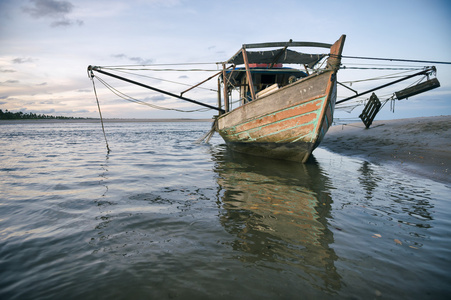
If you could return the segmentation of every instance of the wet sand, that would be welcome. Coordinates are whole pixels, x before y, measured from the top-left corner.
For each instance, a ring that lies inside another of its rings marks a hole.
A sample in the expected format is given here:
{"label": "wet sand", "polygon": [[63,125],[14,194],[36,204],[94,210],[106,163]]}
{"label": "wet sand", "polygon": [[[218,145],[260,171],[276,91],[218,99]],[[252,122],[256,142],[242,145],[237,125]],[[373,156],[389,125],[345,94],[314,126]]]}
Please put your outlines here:
{"label": "wet sand", "polygon": [[350,156],[357,156],[377,164],[392,164],[406,171],[451,184],[451,116],[437,116],[431,117],[376,121],[367,130],[362,122],[352,124],[332,126],[329,130],[321,144],[322,147],[334,152]]}

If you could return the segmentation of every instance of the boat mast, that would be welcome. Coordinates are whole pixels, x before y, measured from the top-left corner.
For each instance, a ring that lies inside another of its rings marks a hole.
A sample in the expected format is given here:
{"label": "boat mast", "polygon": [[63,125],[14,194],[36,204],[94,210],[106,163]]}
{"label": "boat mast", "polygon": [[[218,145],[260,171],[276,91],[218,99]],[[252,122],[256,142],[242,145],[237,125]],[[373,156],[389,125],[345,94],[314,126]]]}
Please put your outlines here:
{"label": "boat mast", "polygon": [[228,84],[227,80],[226,67],[225,63],[222,63],[223,69],[222,73],[223,81],[224,89],[223,87],[224,103],[224,112],[229,112],[229,106],[228,89]]}
{"label": "boat mast", "polygon": [[248,80],[248,84],[251,94],[252,101],[254,101],[256,98],[255,91],[252,78],[250,69],[245,45],[243,45],[242,50],[243,59],[245,64],[246,74]]}

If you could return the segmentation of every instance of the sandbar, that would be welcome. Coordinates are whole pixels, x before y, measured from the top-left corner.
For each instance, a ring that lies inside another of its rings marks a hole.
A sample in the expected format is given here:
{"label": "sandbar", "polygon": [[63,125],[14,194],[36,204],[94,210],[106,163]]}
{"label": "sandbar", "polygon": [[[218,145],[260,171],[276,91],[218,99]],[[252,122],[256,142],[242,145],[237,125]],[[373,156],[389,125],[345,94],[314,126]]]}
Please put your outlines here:
{"label": "sandbar", "polygon": [[333,152],[349,156],[356,156],[376,164],[390,164],[412,173],[445,183],[451,183],[450,173],[451,163],[451,116],[436,116],[434,117],[427,117],[391,120],[375,121],[368,130],[363,123],[356,123],[344,125],[336,125],[331,127],[324,138],[320,146]]}

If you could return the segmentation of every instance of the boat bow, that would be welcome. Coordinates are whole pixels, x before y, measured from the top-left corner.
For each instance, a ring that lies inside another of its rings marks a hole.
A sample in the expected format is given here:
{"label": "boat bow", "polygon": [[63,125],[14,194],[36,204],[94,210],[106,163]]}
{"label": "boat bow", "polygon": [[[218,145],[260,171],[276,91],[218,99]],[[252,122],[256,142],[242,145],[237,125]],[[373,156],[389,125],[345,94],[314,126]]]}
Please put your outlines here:
{"label": "boat bow", "polygon": [[[246,52],[247,45],[227,62],[245,63],[245,71],[238,70],[234,78],[233,71],[224,72],[222,77],[224,90],[228,89],[230,85],[239,83],[242,100],[242,105],[232,110],[227,109],[228,99],[225,99],[226,113],[217,117],[217,130],[226,142],[233,150],[259,156],[305,162],[324,136],[332,122],[336,96],[336,74],[340,65],[340,60],[345,38],[344,34],[335,44],[329,45],[330,51],[326,68],[314,74],[309,75],[297,73],[291,68],[281,68],[280,63],[292,63],[296,61],[301,64],[314,65],[326,55],[313,55],[300,53],[283,48],[264,52]],[[273,47],[274,43],[266,44],[252,44],[251,49],[256,45]],[[263,92],[271,86],[271,91]],[[299,45],[300,42],[290,42]],[[253,87],[257,91],[252,92]]]}

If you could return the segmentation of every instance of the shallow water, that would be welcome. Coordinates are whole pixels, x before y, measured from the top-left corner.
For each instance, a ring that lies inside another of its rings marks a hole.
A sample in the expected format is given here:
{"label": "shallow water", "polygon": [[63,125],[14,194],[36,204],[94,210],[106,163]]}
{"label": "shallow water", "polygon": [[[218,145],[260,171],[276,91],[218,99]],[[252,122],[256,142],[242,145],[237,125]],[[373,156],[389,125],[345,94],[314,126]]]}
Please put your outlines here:
{"label": "shallow water", "polygon": [[228,151],[217,135],[209,145],[198,145],[193,142],[209,129],[210,123],[105,123],[111,153],[107,153],[99,124],[82,123],[26,124],[0,125],[0,299],[302,299],[352,298],[399,299],[445,299],[451,291],[451,207],[449,203],[450,187],[445,184],[403,173],[395,169],[335,154],[320,148],[314,152],[314,158],[306,165],[242,155]]}

